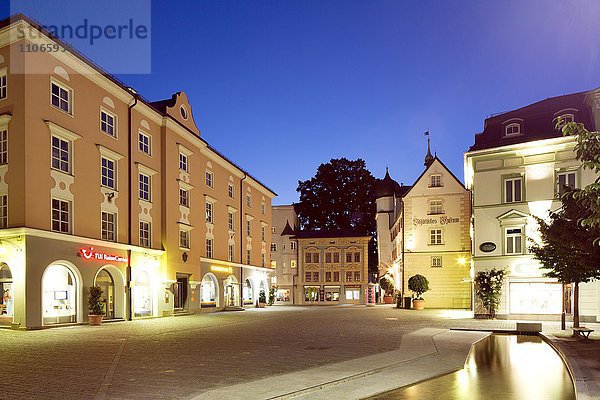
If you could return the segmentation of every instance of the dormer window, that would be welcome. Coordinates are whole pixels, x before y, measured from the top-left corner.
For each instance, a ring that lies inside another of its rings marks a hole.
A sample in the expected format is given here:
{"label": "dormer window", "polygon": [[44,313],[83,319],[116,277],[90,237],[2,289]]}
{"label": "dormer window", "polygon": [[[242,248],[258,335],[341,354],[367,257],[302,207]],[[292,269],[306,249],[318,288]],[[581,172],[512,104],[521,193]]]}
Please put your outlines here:
{"label": "dormer window", "polygon": [[516,136],[521,134],[521,125],[517,123],[511,123],[505,127],[505,137],[509,137]]}
{"label": "dormer window", "polygon": [[574,122],[574,115],[572,114],[562,114],[553,121],[555,121],[555,125],[557,130],[561,130],[565,125],[569,123]]}

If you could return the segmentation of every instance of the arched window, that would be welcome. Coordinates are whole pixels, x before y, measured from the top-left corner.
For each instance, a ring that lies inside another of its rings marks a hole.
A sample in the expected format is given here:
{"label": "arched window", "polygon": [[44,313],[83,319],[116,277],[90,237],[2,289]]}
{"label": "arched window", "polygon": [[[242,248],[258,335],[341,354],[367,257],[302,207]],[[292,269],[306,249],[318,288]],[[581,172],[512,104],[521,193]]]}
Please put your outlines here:
{"label": "arched window", "polygon": [[50,265],[46,270],[43,276],[42,283],[43,307],[43,324],[46,325],[77,322],[78,286],[76,277],[70,269],[63,265]]}
{"label": "arched window", "polygon": [[5,263],[1,263],[0,266],[0,325],[4,323],[11,323],[14,311],[14,299],[12,275],[9,266]]}
{"label": "arched window", "polygon": [[512,136],[516,136],[521,134],[521,127],[519,123],[511,123],[505,127],[505,136],[509,137]]}
{"label": "arched window", "polygon": [[217,295],[218,297],[216,278],[211,274],[206,274],[202,280],[201,289],[201,297],[202,307],[217,307]]}

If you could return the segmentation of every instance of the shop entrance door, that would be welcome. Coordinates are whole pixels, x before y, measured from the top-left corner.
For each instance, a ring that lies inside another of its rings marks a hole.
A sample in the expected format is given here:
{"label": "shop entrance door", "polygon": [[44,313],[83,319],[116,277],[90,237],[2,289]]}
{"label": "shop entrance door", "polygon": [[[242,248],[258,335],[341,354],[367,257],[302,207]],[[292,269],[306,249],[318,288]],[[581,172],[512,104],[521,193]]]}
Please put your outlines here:
{"label": "shop entrance door", "polygon": [[186,306],[188,287],[188,277],[177,277],[177,281],[174,285],[174,308],[177,310],[185,310]]}
{"label": "shop entrance door", "polygon": [[114,283],[113,279],[111,275],[106,269],[102,269],[98,274],[96,278],[96,286],[99,286],[102,290],[102,294],[101,301],[104,306],[104,315],[103,319],[115,319],[114,289]]}
{"label": "shop entrance door", "polygon": [[13,300],[12,275],[10,269],[7,264],[3,263],[0,266],[0,325],[10,325],[13,321],[13,306],[14,298]]}

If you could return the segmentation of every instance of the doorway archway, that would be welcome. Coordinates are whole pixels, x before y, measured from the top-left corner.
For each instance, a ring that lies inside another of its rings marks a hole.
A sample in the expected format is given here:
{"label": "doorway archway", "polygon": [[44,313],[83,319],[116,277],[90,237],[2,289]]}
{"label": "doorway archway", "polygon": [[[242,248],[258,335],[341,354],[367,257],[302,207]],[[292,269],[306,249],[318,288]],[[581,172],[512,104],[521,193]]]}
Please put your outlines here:
{"label": "doorway archway", "polygon": [[6,263],[1,263],[0,266],[0,325],[8,325],[13,322],[14,312],[14,301],[13,280],[11,271],[9,267]]}
{"label": "doorway archway", "polygon": [[239,287],[237,279],[234,275],[230,275],[227,279],[224,280],[224,294],[225,306],[239,306]]}
{"label": "doorway archway", "polygon": [[95,281],[95,286],[99,286],[102,290],[101,302],[103,303],[104,313],[103,319],[115,319],[115,283],[113,277],[105,268],[101,268],[96,276]]}
{"label": "doorway archway", "polygon": [[79,302],[79,292],[80,290],[79,279],[75,272],[71,267],[61,263],[48,265],[44,273],[42,279],[42,325],[52,325],[78,322]]}
{"label": "doorway archway", "polygon": [[252,281],[248,278],[247,278],[244,283],[243,290],[243,299],[244,305],[252,305],[254,301],[254,297],[253,286]]}

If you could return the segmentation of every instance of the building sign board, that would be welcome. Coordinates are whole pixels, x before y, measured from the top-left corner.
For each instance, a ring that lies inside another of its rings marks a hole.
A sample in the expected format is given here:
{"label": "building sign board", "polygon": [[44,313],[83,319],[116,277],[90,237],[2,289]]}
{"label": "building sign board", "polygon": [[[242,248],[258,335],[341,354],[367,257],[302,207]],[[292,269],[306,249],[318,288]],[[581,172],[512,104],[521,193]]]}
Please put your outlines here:
{"label": "building sign board", "polygon": [[460,218],[447,216],[443,215],[445,216],[435,217],[429,217],[425,218],[413,217],[413,226],[417,227],[425,225],[438,225],[436,224],[445,225],[452,224],[460,222]]}
{"label": "building sign board", "polygon": [[480,244],[479,249],[484,252],[493,252],[495,249],[496,251],[496,244],[492,242],[485,242]]}
{"label": "building sign board", "polygon": [[90,249],[82,248],[80,249],[80,253],[82,257],[86,260],[96,260],[113,262],[124,263],[128,263],[128,258],[122,256],[109,254],[107,253],[95,251],[93,247],[88,248]]}

